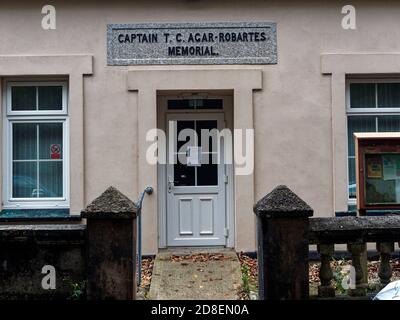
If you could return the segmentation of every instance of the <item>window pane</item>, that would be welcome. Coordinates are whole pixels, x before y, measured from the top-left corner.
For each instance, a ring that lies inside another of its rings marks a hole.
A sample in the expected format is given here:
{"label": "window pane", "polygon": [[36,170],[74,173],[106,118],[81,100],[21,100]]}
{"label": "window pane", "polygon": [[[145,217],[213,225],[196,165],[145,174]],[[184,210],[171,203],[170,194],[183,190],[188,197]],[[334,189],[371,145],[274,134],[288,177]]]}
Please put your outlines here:
{"label": "window pane", "polygon": [[349,156],[353,156],[355,155],[354,144],[354,140],[353,133],[371,132],[375,132],[376,130],[376,118],[372,116],[349,116],[348,119],[348,154]]}
{"label": "window pane", "polygon": [[168,109],[176,110],[181,109],[187,109],[192,108],[189,104],[189,100],[179,99],[176,99],[172,100],[168,100]]}
{"label": "window pane", "polygon": [[28,123],[15,123],[12,125],[13,131],[13,160],[31,160],[37,158],[37,128],[36,124]]}
{"label": "window pane", "polygon": [[400,108],[400,83],[379,83],[378,86],[378,107],[381,108]]}
{"label": "window pane", "polygon": [[36,110],[36,87],[34,86],[13,86],[11,89],[11,96],[12,102],[11,100],[12,111],[23,111]]}
{"label": "window pane", "polygon": [[376,108],[375,93],[375,84],[371,83],[351,83],[350,86],[350,108]]}
{"label": "window pane", "polygon": [[38,88],[38,92],[39,110],[62,110],[62,91],[63,87],[61,86],[39,86]]}
{"label": "window pane", "polygon": [[194,186],[195,184],[195,167],[191,166],[187,166],[186,164],[183,164],[178,160],[177,164],[174,165],[174,185],[177,186]]}
{"label": "window pane", "polygon": [[211,186],[212,185],[218,185],[218,164],[212,164],[212,158],[211,160],[212,155],[210,154],[208,164],[202,164],[201,166],[197,167],[197,185],[202,186],[207,185]]}
{"label": "window pane", "polygon": [[381,132],[399,132],[400,130],[400,116],[378,116],[378,131]]}
{"label": "window pane", "polygon": [[26,198],[37,197],[37,162],[13,162],[13,183],[12,194],[13,198]]}
{"label": "window pane", "polygon": [[196,99],[193,101],[196,101],[196,109],[222,109],[223,107],[223,100],[221,99]]}
{"label": "window pane", "polygon": [[[191,140],[190,146],[194,146],[195,142],[195,121],[189,120],[191,121],[184,121],[178,120],[177,123],[177,128],[176,141],[177,151],[180,152],[187,152],[187,144],[184,148],[183,146]],[[179,138],[183,139],[185,140],[179,140]],[[181,137],[179,137],[179,134],[181,134]]]}
{"label": "window pane", "polygon": [[[367,204],[390,203],[399,203],[399,190],[397,186],[396,178],[398,174],[396,169],[398,162],[400,162],[398,155],[390,154],[365,154],[365,169],[364,173],[365,181],[365,190],[366,202]],[[383,169],[385,165],[386,169]]]}
{"label": "window pane", "polygon": [[63,197],[63,170],[61,161],[42,161],[39,165],[39,189],[38,193],[39,197]]}
{"label": "window pane", "polygon": [[[197,120],[196,123],[196,131],[198,139],[198,146],[202,146],[203,147],[202,151],[204,152],[208,152],[217,151],[217,145],[218,141],[217,140],[218,136],[217,136],[216,132],[209,132],[209,134],[206,133],[211,130],[213,129],[217,129],[217,121],[215,120]],[[207,141],[204,141],[204,145],[202,145],[202,134],[202,130],[206,130],[207,132],[203,132],[204,133],[204,137],[209,137],[208,145],[208,149],[206,149],[207,143]],[[213,140],[213,138],[215,142],[213,146]]]}
{"label": "window pane", "polygon": [[62,136],[63,128],[63,123],[40,123],[39,126],[39,159],[62,159],[62,144],[63,134]]}
{"label": "window pane", "polygon": [[356,173],[355,162],[355,158],[349,158],[348,161],[349,179],[349,184],[348,188],[349,194],[349,198],[356,198]]}
{"label": "window pane", "polygon": [[223,100],[221,99],[174,99],[172,100],[168,100],[168,109],[176,110],[183,109],[222,109],[223,107]]}

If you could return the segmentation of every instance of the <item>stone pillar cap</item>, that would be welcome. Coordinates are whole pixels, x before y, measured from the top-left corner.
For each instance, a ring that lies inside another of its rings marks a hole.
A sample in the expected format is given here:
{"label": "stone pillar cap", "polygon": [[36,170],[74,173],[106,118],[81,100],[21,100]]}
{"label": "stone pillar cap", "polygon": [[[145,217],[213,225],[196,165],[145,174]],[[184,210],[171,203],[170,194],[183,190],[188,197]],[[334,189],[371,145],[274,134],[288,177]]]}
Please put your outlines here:
{"label": "stone pillar cap", "polygon": [[275,218],[291,217],[296,218],[305,217],[309,217],[313,215],[313,209],[304,201],[300,198],[285,185],[279,185],[268,194],[256,203],[253,208],[254,213],[260,217]]}
{"label": "stone pillar cap", "polygon": [[137,209],[136,204],[114,187],[111,186],[97,198],[90,203],[81,213],[83,218],[104,219],[127,219],[136,217]]}

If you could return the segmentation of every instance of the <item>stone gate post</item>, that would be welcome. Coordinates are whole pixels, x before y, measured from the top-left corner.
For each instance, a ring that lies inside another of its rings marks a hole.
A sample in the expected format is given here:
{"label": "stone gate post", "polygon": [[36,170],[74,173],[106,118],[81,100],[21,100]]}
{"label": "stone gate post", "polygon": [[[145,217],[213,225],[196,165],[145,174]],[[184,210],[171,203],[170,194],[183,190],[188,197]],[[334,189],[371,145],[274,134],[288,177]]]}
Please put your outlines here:
{"label": "stone gate post", "polygon": [[131,300],[136,298],[136,228],[135,226],[137,209],[132,201],[113,187],[109,187],[104,193],[97,198],[82,211],[82,217],[87,219],[87,298],[93,300],[115,299],[120,300]]}
{"label": "stone gate post", "polygon": [[277,300],[308,299],[309,293],[309,284],[308,263],[309,243],[308,238],[309,222],[308,218],[314,214],[312,208],[285,186],[279,186],[256,203],[253,209],[257,217],[258,249],[259,284],[259,295],[260,299]]}

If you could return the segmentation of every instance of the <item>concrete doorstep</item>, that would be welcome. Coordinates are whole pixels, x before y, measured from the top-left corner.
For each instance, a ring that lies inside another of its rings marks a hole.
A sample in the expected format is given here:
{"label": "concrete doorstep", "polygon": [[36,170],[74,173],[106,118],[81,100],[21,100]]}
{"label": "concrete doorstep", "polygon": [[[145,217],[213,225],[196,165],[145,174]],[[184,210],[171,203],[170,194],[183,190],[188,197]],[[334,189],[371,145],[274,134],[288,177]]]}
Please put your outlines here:
{"label": "concrete doorstep", "polygon": [[155,259],[153,273],[148,298],[156,300],[233,300],[238,299],[238,290],[241,284],[241,279],[240,264],[237,255],[233,250],[223,249],[177,249],[164,251],[158,254]]}

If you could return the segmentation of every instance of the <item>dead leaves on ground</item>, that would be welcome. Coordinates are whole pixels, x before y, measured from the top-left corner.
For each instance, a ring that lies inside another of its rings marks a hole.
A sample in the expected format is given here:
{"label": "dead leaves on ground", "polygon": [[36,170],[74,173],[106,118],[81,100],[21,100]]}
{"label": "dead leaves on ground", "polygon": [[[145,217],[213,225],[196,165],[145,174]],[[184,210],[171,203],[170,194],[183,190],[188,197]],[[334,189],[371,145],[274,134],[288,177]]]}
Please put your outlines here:
{"label": "dead leaves on ground", "polygon": [[[252,258],[242,252],[240,252],[238,256],[240,263],[242,275],[242,282],[243,280],[244,274],[242,273],[247,273],[246,278],[248,277],[249,281],[249,285],[256,290],[257,290],[258,284],[258,265],[257,260],[256,258]],[[249,298],[249,293],[244,290],[243,285],[238,285],[237,289],[237,293],[239,300],[248,300]]]}
{"label": "dead leaves on ground", "polygon": [[140,287],[145,288],[149,287],[150,285],[152,274],[154,262],[154,259],[152,258],[144,258],[146,259],[142,259],[142,265],[141,282]]}
{"label": "dead leaves on ground", "polygon": [[183,265],[187,265],[189,261],[190,262],[198,262],[219,261],[232,261],[232,257],[231,256],[227,256],[221,253],[199,253],[199,254],[177,255],[171,255],[170,258],[173,262],[180,262],[182,266]]}

